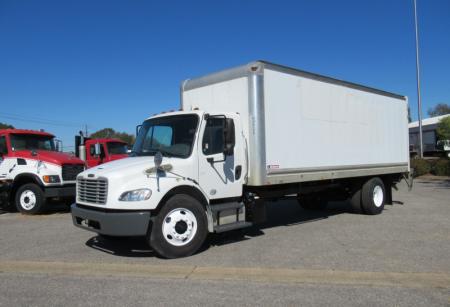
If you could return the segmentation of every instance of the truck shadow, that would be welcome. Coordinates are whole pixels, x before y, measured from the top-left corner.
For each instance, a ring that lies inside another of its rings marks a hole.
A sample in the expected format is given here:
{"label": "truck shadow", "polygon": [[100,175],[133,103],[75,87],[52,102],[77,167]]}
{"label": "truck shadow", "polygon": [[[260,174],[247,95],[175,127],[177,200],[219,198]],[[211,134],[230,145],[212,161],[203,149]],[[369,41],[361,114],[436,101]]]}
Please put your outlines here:
{"label": "truck shadow", "polygon": [[116,238],[105,238],[101,236],[94,236],[85,243],[88,247],[116,256],[137,258],[142,257],[152,257],[156,256],[156,255],[147,243],[144,237],[138,237]]}
{"label": "truck shadow", "polygon": [[314,222],[319,222],[332,216],[346,213],[353,214],[350,204],[346,202],[334,202],[329,204],[327,209],[323,210],[306,210],[300,207],[296,200],[284,200],[282,201],[271,202],[267,203],[267,221],[261,224],[255,225],[251,227],[219,234],[212,234],[208,243],[212,246],[219,246],[246,240],[256,237],[261,236],[265,234],[264,230],[280,226],[287,227]]}
{"label": "truck shadow", "polygon": [[[318,223],[333,216],[341,214],[353,214],[350,204],[346,202],[334,202],[329,204],[328,209],[319,211],[303,210],[296,201],[288,200],[283,201],[273,202],[267,203],[267,213],[268,219],[265,223],[256,225],[248,228],[217,234],[210,234],[204,245],[198,253],[205,251],[214,246],[222,246],[248,240],[265,234],[264,230],[280,226],[287,227],[314,222]],[[123,257],[157,257],[156,253],[149,247],[144,237],[122,238],[107,238],[100,236],[94,236],[88,240],[85,244],[89,247],[111,255]],[[390,206],[386,206],[384,210],[389,209]],[[402,203],[397,201],[394,204]]]}
{"label": "truck shadow", "polygon": [[[64,202],[57,200],[50,200],[47,204],[45,210],[44,210],[36,215],[45,215],[62,214],[69,213],[70,211],[70,206],[71,202]],[[13,213],[18,213],[18,211],[14,204],[10,203],[11,202],[3,201],[5,202],[0,202],[0,214]]]}

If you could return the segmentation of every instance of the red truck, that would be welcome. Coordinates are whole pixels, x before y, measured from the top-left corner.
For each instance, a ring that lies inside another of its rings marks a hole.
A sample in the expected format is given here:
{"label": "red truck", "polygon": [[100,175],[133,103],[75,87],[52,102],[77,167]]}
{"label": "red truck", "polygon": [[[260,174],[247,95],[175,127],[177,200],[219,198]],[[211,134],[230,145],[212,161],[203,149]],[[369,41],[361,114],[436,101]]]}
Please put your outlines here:
{"label": "red truck", "polygon": [[26,214],[35,214],[43,211],[49,198],[59,198],[73,200],[75,195],[76,176],[85,169],[85,162],[69,154],[58,152],[55,143],[55,136],[49,132],[19,129],[0,129],[0,178],[2,194],[7,194],[7,203],[14,203],[19,211]]}
{"label": "red truck", "polygon": [[100,164],[124,158],[128,157],[127,150],[128,152],[127,143],[118,139],[110,138],[93,139],[85,137],[81,135],[75,137],[75,155],[82,160],[86,162],[86,166],[89,168],[96,166]]}

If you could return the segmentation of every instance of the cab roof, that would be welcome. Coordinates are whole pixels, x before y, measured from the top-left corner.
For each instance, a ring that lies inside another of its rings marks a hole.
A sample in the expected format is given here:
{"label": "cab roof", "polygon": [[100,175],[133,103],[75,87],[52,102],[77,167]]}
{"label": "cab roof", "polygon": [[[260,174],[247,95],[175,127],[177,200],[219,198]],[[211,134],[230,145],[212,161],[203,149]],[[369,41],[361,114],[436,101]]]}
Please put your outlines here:
{"label": "cab roof", "polygon": [[32,130],[24,129],[12,129],[8,128],[10,129],[0,129],[0,135],[15,134],[21,134],[36,135],[45,136],[54,137],[54,135],[50,133],[43,131]]}
{"label": "cab roof", "polygon": [[116,138],[92,138],[94,139],[89,139],[88,141],[104,143],[111,142],[115,142],[120,143],[127,144],[126,142]]}
{"label": "cab roof", "polygon": [[169,116],[186,115],[190,115],[192,114],[197,115],[201,117],[204,113],[203,111],[198,110],[188,111],[181,110],[177,111],[174,111],[162,112],[158,114],[154,114],[154,115],[146,119],[147,120],[154,118],[164,117]]}

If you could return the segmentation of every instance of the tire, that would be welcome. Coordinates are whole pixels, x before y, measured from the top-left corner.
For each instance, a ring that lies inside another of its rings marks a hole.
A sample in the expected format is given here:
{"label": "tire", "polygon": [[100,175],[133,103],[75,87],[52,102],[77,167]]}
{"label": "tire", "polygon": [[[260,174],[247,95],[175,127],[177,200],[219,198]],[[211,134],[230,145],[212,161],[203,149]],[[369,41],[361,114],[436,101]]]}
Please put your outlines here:
{"label": "tire", "polygon": [[374,177],[369,180],[362,186],[361,195],[361,202],[362,208],[365,214],[372,215],[380,214],[383,211],[386,199],[386,194],[385,187],[382,180],[378,177]]}
{"label": "tire", "polygon": [[36,184],[32,183],[27,184],[23,185],[16,191],[15,198],[15,202],[17,210],[23,214],[34,214],[41,213],[45,209],[46,201],[43,190]]}
{"label": "tire", "polygon": [[159,256],[170,259],[189,256],[197,252],[204,242],[207,235],[207,219],[204,208],[200,202],[188,195],[180,194],[172,197],[165,203],[153,223],[149,240],[149,244]]}
{"label": "tire", "polygon": [[359,214],[363,214],[364,212],[362,207],[361,192],[361,188],[360,188],[356,190],[355,190],[351,196],[349,200],[354,213]]}
{"label": "tire", "polygon": [[305,196],[299,196],[297,199],[299,204],[303,209],[308,210],[316,210],[318,211],[327,209],[328,201],[326,198],[320,197],[320,195],[307,195]]}

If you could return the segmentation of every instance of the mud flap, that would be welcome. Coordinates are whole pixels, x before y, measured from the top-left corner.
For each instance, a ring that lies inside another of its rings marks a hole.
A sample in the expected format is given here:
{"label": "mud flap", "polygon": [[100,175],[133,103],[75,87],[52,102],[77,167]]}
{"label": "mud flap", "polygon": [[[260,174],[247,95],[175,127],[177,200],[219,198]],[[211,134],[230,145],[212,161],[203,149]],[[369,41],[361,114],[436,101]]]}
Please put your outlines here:
{"label": "mud flap", "polygon": [[404,173],[403,176],[403,178],[405,181],[408,187],[408,191],[411,191],[413,187],[414,176],[414,169],[410,169],[412,170],[408,173]]}

